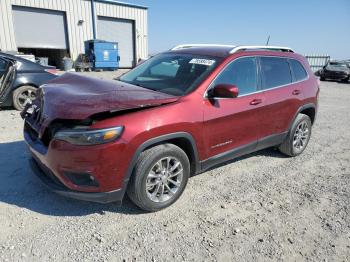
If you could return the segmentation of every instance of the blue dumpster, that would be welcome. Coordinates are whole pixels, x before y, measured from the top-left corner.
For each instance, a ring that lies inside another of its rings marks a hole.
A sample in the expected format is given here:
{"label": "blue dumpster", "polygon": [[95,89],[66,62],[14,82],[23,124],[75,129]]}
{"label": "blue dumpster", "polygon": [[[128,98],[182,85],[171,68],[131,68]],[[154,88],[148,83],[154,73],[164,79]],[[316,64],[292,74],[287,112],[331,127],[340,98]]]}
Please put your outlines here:
{"label": "blue dumpster", "polygon": [[119,61],[120,59],[118,51],[118,43],[114,42],[109,42],[101,40],[88,40],[84,42],[85,44],[85,53],[89,58],[93,65],[93,70],[114,70],[118,69],[119,65]]}

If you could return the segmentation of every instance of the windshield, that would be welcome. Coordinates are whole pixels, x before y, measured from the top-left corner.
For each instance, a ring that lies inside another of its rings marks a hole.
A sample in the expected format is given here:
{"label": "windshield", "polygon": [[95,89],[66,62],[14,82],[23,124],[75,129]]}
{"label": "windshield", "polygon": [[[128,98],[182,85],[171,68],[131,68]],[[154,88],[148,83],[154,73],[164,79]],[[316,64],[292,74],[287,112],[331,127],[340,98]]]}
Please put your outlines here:
{"label": "windshield", "polygon": [[327,67],[330,68],[343,68],[345,69],[349,66],[345,63],[335,62],[330,62]]}
{"label": "windshield", "polygon": [[188,93],[196,88],[205,78],[219,63],[219,58],[215,57],[202,56],[187,54],[160,54],[146,61],[119,78],[118,80],[124,82],[173,95],[177,96],[181,96]]}

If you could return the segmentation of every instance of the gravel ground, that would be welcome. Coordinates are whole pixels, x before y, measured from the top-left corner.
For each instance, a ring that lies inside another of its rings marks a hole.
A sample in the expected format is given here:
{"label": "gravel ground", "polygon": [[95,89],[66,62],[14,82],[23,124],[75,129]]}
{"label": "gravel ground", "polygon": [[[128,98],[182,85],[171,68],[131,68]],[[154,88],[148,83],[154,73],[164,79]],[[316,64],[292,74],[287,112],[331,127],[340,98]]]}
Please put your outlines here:
{"label": "gravel ground", "polygon": [[[28,156],[22,136],[22,122],[17,111],[3,110],[0,114],[0,261],[192,261],[328,261],[349,261],[350,257],[350,113],[350,84],[322,82],[320,98],[320,109],[308,148],[300,157],[287,158],[271,148],[238,159],[213,170],[191,178],[183,196],[171,207],[156,213],[143,213],[126,200],[121,208],[114,204],[102,205],[63,198],[47,190],[30,171],[27,161]],[[109,73],[102,76],[109,78],[114,74]]]}

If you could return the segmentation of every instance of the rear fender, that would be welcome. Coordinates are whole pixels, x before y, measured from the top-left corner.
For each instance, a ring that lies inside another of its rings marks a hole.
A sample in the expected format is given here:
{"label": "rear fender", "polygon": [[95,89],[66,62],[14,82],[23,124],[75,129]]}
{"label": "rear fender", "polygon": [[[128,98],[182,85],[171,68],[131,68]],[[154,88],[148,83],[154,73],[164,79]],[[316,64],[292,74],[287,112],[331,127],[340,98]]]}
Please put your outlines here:
{"label": "rear fender", "polygon": [[289,125],[288,130],[288,132],[291,128],[294,122],[298,115],[299,114],[303,111],[307,109],[311,109],[315,110],[315,115],[313,123],[315,121],[317,113],[317,108],[315,104],[311,103],[308,104],[306,104],[302,106],[298,109]]}

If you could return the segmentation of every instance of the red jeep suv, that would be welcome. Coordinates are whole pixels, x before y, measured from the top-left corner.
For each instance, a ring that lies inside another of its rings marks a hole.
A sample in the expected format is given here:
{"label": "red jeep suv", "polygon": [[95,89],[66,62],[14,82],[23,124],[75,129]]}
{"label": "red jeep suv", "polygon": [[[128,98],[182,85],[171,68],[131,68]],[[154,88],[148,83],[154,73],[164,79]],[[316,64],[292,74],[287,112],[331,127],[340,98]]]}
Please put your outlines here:
{"label": "red jeep suv", "polygon": [[25,119],[24,136],[30,150],[32,166],[38,176],[53,190],[62,195],[78,199],[103,203],[112,202],[121,202],[126,192],[130,199],[141,208],[148,211],[157,211],[174,203],[181,195],[190,176],[202,172],[227,160],[265,148],[277,146],[284,155],[295,156],[301,154],[307,146],[317,111],[319,84],[305,58],[286,47],[258,46],[182,45],[153,57],[114,81],[107,81],[85,77],[78,74],[67,73],[42,86],[38,91],[37,99],[21,113]]}

